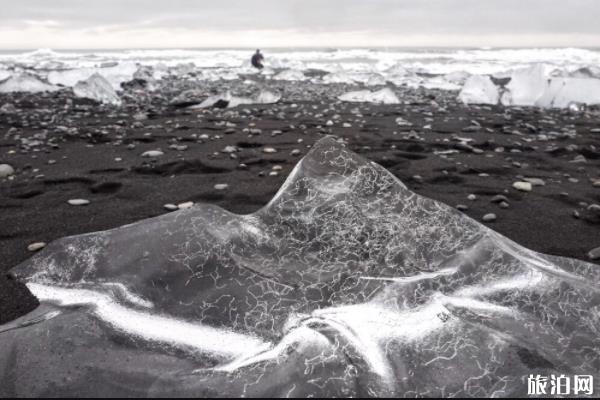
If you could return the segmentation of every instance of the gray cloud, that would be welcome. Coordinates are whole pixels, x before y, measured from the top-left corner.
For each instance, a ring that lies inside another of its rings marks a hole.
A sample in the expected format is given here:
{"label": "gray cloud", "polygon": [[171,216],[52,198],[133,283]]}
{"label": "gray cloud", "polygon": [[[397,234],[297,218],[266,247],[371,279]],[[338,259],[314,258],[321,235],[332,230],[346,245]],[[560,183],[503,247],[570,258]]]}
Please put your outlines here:
{"label": "gray cloud", "polygon": [[108,29],[112,31],[136,29],[153,29],[165,31],[182,28],[199,31],[219,31],[224,33],[249,30],[291,30],[308,35],[312,32],[337,34],[341,32],[356,31],[390,35],[508,35],[589,35],[600,36],[600,1],[592,0],[345,0],[320,1],[316,0],[167,0],[113,0],[95,1],[73,0],[23,0],[4,3],[0,17],[0,24],[3,28],[24,29],[36,21],[40,23],[53,22],[52,29],[59,32],[80,29]]}

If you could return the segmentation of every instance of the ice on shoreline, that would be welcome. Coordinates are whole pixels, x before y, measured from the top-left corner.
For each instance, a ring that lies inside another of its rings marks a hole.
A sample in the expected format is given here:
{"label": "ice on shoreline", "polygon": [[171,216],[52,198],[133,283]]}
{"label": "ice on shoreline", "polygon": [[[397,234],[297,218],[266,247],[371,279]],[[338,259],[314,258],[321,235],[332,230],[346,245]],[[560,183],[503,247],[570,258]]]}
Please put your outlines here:
{"label": "ice on shoreline", "polygon": [[476,75],[468,78],[459,94],[458,98],[465,104],[481,104],[496,105],[499,101],[499,92],[497,87],[488,76],[480,76]]}
{"label": "ice on shoreline", "polygon": [[95,100],[101,103],[110,104],[118,106],[123,102],[121,100],[111,85],[102,75],[96,73],[85,80],[81,81],[74,85],[73,90],[74,94],[78,97]]}
{"label": "ice on shoreline", "polygon": [[339,96],[339,100],[347,102],[365,102],[379,104],[399,104],[400,101],[394,92],[389,88],[384,88],[377,91],[373,91],[365,90],[348,92]]}
{"label": "ice on shoreline", "polygon": [[61,88],[43,81],[41,79],[34,75],[26,73],[21,73],[19,74],[13,75],[0,83],[0,93],[26,92],[30,93],[51,92],[59,90]]}
{"label": "ice on shoreline", "polygon": [[228,91],[224,93],[210,96],[199,104],[190,106],[189,109],[199,109],[211,107],[228,108],[236,107],[240,105],[263,104],[272,104],[277,103],[281,98],[282,95],[265,90],[261,90],[254,98],[244,97],[240,97],[233,95]]}
{"label": "ice on shoreline", "polygon": [[492,82],[490,78],[485,76],[471,76],[466,82],[459,95],[459,99],[467,104],[498,104],[498,98],[503,106],[530,106],[544,108],[568,108],[571,104],[600,105],[600,80],[589,76],[593,75],[591,70],[586,72],[576,71],[573,77],[554,73],[544,65],[539,64],[515,70],[509,76],[509,82],[503,87]]}

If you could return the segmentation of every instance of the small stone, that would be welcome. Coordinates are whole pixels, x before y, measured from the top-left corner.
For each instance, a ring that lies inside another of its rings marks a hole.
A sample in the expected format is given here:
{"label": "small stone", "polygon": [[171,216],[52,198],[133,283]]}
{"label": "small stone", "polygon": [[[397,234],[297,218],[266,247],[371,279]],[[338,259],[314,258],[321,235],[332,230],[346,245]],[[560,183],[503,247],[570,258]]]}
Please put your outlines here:
{"label": "small stone", "polygon": [[14,170],[13,167],[7,164],[0,164],[0,179],[5,178],[14,174]]}
{"label": "small stone", "polygon": [[37,242],[35,243],[29,244],[27,248],[29,252],[35,252],[40,250],[46,246],[46,243],[42,242]]}
{"label": "small stone", "polygon": [[477,198],[478,197],[474,194],[469,194],[467,197],[467,199],[471,201],[475,201]]}
{"label": "small stone", "polygon": [[497,216],[495,214],[491,213],[487,214],[485,214],[482,219],[485,222],[492,222],[496,220],[497,218]]}
{"label": "small stone", "polygon": [[228,184],[215,184],[214,187],[215,190],[224,190],[228,188]]}
{"label": "small stone", "polygon": [[600,247],[598,247],[593,249],[588,252],[588,257],[593,260],[600,259]]}
{"label": "small stone", "polygon": [[266,147],[262,149],[262,152],[265,153],[269,154],[270,153],[275,153],[278,151],[274,148],[270,147]]}
{"label": "small stone", "polygon": [[297,156],[301,154],[301,151],[299,149],[296,149],[292,150],[290,154],[293,156]]}
{"label": "small stone", "polygon": [[466,211],[468,210],[468,206],[462,204],[458,204],[457,206],[456,204],[456,209],[458,209],[460,211]]}
{"label": "small stone", "polygon": [[505,201],[503,201],[499,203],[499,206],[504,209],[509,208],[509,203]]}
{"label": "small stone", "polygon": [[188,202],[186,202],[178,204],[178,209],[182,209],[180,210],[191,208],[194,204],[194,202],[190,201]]}
{"label": "small stone", "polygon": [[543,186],[545,185],[545,181],[539,178],[524,178],[523,181],[531,183],[532,186]]}
{"label": "small stone", "polygon": [[598,215],[600,215],[600,205],[596,204],[592,204],[587,207],[587,210]]}
{"label": "small stone", "polygon": [[512,186],[515,189],[520,191],[529,192],[532,190],[532,185],[530,182],[518,181],[519,182],[514,182]]}
{"label": "small stone", "polygon": [[503,195],[494,195],[496,196],[492,197],[491,202],[494,203],[508,202],[508,199]]}
{"label": "small stone", "polygon": [[86,199],[70,199],[69,201],[68,199],[68,204],[75,206],[84,206],[90,204],[90,201]]}
{"label": "small stone", "polygon": [[220,151],[223,153],[233,153],[237,152],[237,148],[234,146],[227,146],[222,150]]}
{"label": "small stone", "polygon": [[177,205],[173,204],[166,204],[163,206],[166,210],[170,211],[174,211],[179,209],[179,207]]}
{"label": "small stone", "polygon": [[142,157],[152,157],[150,158],[159,157],[165,154],[162,151],[158,150],[149,150],[151,151],[147,151],[141,154]]}

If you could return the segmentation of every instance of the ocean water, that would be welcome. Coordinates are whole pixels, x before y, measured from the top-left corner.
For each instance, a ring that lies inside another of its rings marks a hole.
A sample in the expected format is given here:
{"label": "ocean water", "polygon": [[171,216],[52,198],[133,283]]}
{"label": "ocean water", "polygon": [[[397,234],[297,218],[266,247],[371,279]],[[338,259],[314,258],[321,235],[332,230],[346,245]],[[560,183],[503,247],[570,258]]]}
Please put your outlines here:
{"label": "ocean water", "polygon": [[[538,63],[545,64],[552,68],[568,72],[600,64],[600,49],[568,48],[471,49],[436,49],[378,48],[376,49],[265,49],[266,66],[275,69],[291,69],[303,71],[317,69],[333,73],[345,72],[352,73],[385,73],[392,68],[400,66],[410,72],[426,74],[444,74],[462,72],[470,74],[501,74]],[[116,63],[174,67],[178,65],[191,64],[198,68],[221,68],[244,69],[250,67],[249,60],[254,50],[250,49],[162,49],[150,50],[146,49],[116,50],[62,50],[40,49],[33,51],[24,51],[0,52],[0,66],[4,68],[18,66],[36,69],[59,69],[94,68]]]}

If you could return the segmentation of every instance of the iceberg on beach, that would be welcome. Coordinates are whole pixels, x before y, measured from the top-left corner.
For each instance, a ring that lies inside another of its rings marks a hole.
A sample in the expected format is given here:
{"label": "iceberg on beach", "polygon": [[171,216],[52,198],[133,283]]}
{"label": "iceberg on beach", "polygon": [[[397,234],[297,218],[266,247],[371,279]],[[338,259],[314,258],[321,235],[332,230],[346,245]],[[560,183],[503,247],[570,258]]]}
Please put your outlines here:
{"label": "iceberg on beach", "polygon": [[60,88],[43,81],[38,77],[34,75],[26,73],[20,73],[9,77],[0,83],[0,93],[25,92],[32,93],[59,91]]}
{"label": "iceberg on beach", "polygon": [[522,69],[512,72],[510,81],[506,86],[506,91],[502,99],[503,105],[530,106],[535,106],[543,108],[566,108],[573,103],[577,103],[589,105],[600,104],[600,79],[593,78],[594,72],[593,68],[557,75],[548,73],[546,68],[539,64],[526,69]]}
{"label": "iceberg on beach", "polygon": [[295,81],[303,81],[307,79],[307,78],[302,71],[289,69],[291,70],[285,70],[279,73],[273,77],[274,80]]}
{"label": "iceberg on beach", "polygon": [[537,101],[542,95],[548,86],[548,76],[545,67],[539,63],[531,67],[513,71],[510,77],[510,81],[506,86],[507,93],[502,99],[504,105],[535,106]]}
{"label": "iceberg on beach", "polygon": [[232,95],[229,91],[206,98],[203,102],[197,105],[193,105],[188,108],[192,109],[199,109],[212,107],[223,108],[232,108],[241,105],[264,104],[272,104],[277,103],[281,98],[282,95],[265,90],[261,90],[254,98],[244,97],[239,97]]}
{"label": "iceberg on beach", "polygon": [[64,238],[53,242],[11,271],[15,278],[23,281],[42,303],[35,311],[0,327],[0,397],[116,397],[204,397],[356,397],[366,394],[376,397],[397,397],[422,394],[432,397],[526,397],[529,374],[599,375],[600,371],[600,318],[600,268],[582,261],[535,253],[513,242],[449,206],[414,193],[382,167],[355,154],[331,138],[324,138],[299,162],[269,205],[250,215],[238,215],[206,203],[107,231]]}
{"label": "iceberg on beach", "polygon": [[73,92],[78,97],[90,99],[97,101],[101,103],[110,104],[118,106],[122,104],[121,100],[111,85],[102,75],[96,73],[85,80],[78,82],[73,88]]}
{"label": "iceberg on beach", "polygon": [[327,84],[336,83],[342,83],[351,84],[355,83],[355,81],[352,76],[346,73],[340,72],[338,73],[330,73],[323,76],[322,79],[323,83]]}
{"label": "iceberg on beach", "polygon": [[551,78],[541,96],[537,99],[535,105],[544,108],[568,108],[572,103],[576,103],[590,105],[600,104],[600,79],[588,78]]}
{"label": "iceberg on beach", "polygon": [[88,68],[79,68],[62,70],[50,71],[47,77],[50,83],[63,86],[72,87],[80,81],[86,80],[95,74],[100,74],[108,81],[115,90],[119,90],[121,83],[130,81],[139,68],[133,63],[113,63],[106,67]]}
{"label": "iceberg on beach", "polygon": [[384,88],[377,91],[362,90],[358,91],[354,91],[343,94],[338,97],[339,100],[349,102],[364,102],[380,104],[399,104],[400,101],[394,92],[389,88]]}
{"label": "iceberg on beach", "polygon": [[493,105],[498,104],[500,95],[497,87],[488,76],[473,75],[468,78],[465,83],[458,96],[459,100],[466,104],[484,104]]}

